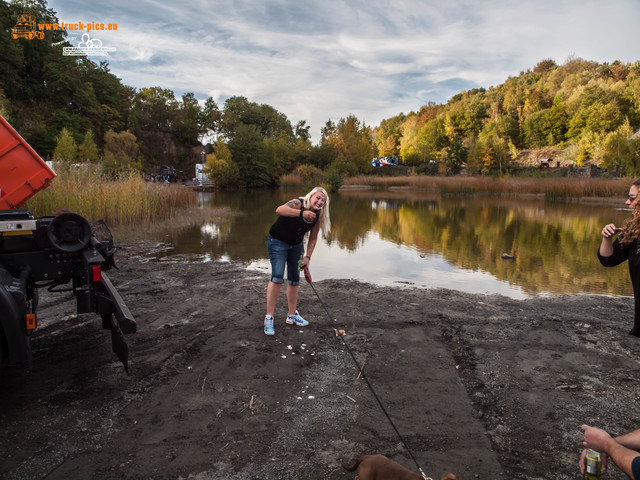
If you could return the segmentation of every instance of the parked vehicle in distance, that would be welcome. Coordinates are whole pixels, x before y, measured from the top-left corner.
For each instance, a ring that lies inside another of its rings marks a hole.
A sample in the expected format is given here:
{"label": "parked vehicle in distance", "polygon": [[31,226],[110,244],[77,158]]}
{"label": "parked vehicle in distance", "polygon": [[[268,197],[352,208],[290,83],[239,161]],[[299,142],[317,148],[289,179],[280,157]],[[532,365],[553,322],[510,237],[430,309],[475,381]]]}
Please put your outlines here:
{"label": "parked vehicle in distance", "polygon": [[539,159],[538,161],[539,163],[538,168],[541,170],[546,170],[550,168],[552,159],[550,158],[546,158],[542,159]]}
{"label": "parked vehicle in distance", "polygon": [[373,167],[393,166],[402,165],[402,156],[386,156],[384,157],[375,157],[371,162]]}

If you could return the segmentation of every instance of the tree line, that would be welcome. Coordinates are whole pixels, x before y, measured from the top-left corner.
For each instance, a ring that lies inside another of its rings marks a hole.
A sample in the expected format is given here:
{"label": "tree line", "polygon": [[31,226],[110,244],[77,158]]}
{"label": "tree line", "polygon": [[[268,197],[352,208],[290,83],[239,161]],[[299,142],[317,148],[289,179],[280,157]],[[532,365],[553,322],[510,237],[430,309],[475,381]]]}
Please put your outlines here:
{"label": "tree line", "polygon": [[610,169],[619,164],[624,174],[633,175],[640,173],[640,140],[633,134],[640,126],[640,62],[625,64],[618,61],[602,64],[571,57],[562,66],[549,59],[539,62],[533,69],[510,78],[497,87],[475,89],[457,94],[444,105],[430,103],[407,115],[401,114],[383,121],[374,131],[375,144],[381,155],[402,155],[407,163],[417,165],[427,161],[436,162],[441,172],[454,173],[466,165],[471,173],[487,173],[506,169],[523,149],[554,147],[562,149],[564,158],[579,164],[594,163]]}
{"label": "tree line", "polygon": [[47,31],[45,40],[12,39],[10,34],[18,15],[28,12],[40,23],[58,23],[55,12],[47,7],[46,0],[0,2],[0,112],[43,157],[69,163],[84,162],[100,163],[106,175],[114,175],[132,169],[149,172],[166,163],[192,176],[195,163],[200,163],[204,138],[215,138],[213,145],[207,145],[206,170],[220,187],[257,187],[278,185],[282,176],[295,171],[306,177],[322,178],[337,187],[345,176],[370,173],[373,156],[402,156],[406,164],[417,167],[418,172],[449,174],[458,172],[465,166],[471,174],[507,173],[521,150],[551,146],[564,149],[565,157],[579,164],[592,162],[610,169],[619,164],[624,174],[640,174],[640,140],[632,135],[640,127],[640,62],[603,64],[573,58],[561,66],[549,59],[494,88],[463,91],[444,104],[427,103],[415,112],[401,113],[371,128],[350,114],[336,122],[327,121],[316,146],[311,143],[309,128],[304,120],[293,125],[282,112],[269,105],[255,103],[242,96],[230,97],[221,106],[211,97],[201,104],[191,92],[176,98],[173,91],[159,87],[131,88],[110,72],[107,62],[95,63],[85,57],[62,56],[62,48],[69,45],[63,31]]}

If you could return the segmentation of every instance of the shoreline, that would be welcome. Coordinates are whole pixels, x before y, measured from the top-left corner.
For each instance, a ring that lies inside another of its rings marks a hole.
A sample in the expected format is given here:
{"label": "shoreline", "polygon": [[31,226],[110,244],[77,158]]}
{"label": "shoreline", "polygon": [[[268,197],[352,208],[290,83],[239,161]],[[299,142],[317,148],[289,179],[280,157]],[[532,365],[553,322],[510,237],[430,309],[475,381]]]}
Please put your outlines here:
{"label": "shoreline", "polygon": [[547,199],[551,201],[574,203],[615,205],[616,204],[624,205],[624,198],[610,197],[597,197],[589,196],[575,197],[547,198],[546,193],[518,193],[496,192],[486,192],[476,191],[478,192],[443,193],[437,188],[418,188],[410,186],[388,186],[380,187],[368,185],[343,185],[337,192],[362,191],[374,190],[377,191],[396,191],[400,192],[405,191],[412,192],[410,191],[436,193],[448,196],[473,196],[478,195],[499,196],[525,198],[540,199]]}

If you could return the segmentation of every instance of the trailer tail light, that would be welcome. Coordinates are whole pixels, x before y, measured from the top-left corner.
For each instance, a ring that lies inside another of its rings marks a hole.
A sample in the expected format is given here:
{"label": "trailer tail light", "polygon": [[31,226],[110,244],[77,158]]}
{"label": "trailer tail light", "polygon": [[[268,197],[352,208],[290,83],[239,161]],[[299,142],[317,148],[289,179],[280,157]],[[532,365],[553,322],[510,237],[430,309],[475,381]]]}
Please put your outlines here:
{"label": "trailer tail light", "polygon": [[92,272],[93,282],[100,282],[101,280],[101,266],[99,265],[93,265],[92,268]]}
{"label": "trailer tail light", "polygon": [[29,313],[27,314],[26,315],[26,326],[27,330],[35,330],[37,325],[36,318],[36,314],[34,313]]}

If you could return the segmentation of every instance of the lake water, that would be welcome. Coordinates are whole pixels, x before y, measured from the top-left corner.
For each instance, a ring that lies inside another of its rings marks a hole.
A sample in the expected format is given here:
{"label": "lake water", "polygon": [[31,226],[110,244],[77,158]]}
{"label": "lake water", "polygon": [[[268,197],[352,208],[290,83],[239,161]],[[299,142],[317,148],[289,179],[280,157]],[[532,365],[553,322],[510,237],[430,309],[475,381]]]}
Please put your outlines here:
{"label": "lake water", "polygon": [[[605,224],[612,222],[621,225],[630,214],[624,207],[624,199],[617,205],[591,205],[550,202],[540,198],[518,198],[507,196],[442,196],[438,193],[399,191],[344,191],[331,196],[330,210],[332,225],[330,239],[320,237],[310,267],[314,282],[326,279],[353,279],[382,286],[414,286],[426,288],[445,288],[484,294],[498,293],[513,298],[525,298],[538,295],[582,294],[633,295],[626,264],[607,270],[598,263],[596,252],[601,240],[600,231]],[[276,218],[275,208],[292,198],[305,195],[303,191],[279,189],[230,192],[198,193],[200,204],[230,209],[237,214],[200,225],[170,229],[155,236],[157,240],[170,242],[172,249],[152,256],[154,260],[173,254],[199,254],[200,261],[221,260],[241,260],[250,262],[251,267],[266,272],[270,270],[266,248],[269,227]],[[505,253],[516,258],[506,260],[501,257]]]}

